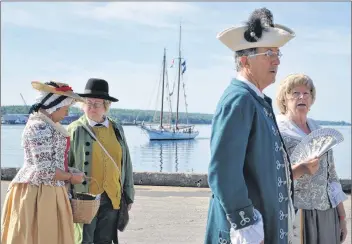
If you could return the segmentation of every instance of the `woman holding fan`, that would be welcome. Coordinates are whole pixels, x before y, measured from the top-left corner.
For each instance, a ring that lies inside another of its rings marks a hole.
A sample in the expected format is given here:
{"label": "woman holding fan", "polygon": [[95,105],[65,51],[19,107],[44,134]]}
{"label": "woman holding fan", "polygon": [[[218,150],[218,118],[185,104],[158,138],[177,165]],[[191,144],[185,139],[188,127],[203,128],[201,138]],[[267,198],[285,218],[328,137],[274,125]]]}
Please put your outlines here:
{"label": "woman holding fan", "polygon": [[313,119],[306,117],[316,98],[316,90],[311,78],[303,74],[293,74],[285,78],[281,83],[278,91],[277,100],[277,104],[280,110],[281,114],[277,116],[278,126],[291,159],[292,166],[295,183],[294,200],[294,204],[296,211],[296,218],[294,226],[295,238],[297,244],[339,244],[345,240],[347,232],[345,216],[346,216],[343,203],[347,198],[343,191],[336,172],[332,149],[320,157],[300,162],[294,162],[292,154],[297,145],[311,132],[321,128]]}

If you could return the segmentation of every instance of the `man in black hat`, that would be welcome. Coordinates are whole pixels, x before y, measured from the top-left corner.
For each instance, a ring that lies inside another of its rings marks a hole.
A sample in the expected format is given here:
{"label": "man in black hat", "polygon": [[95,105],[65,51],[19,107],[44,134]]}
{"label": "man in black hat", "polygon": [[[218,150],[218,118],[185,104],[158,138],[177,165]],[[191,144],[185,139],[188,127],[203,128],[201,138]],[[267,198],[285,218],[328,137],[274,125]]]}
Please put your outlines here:
{"label": "man in black hat", "polygon": [[[111,102],[117,102],[117,99],[109,95],[109,87],[108,82],[102,79],[90,78],[87,83],[83,94],[78,94],[82,97],[86,98],[86,103],[83,105],[84,115],[76,121],[68,126],[68,130],[71,136],[71,144],[69,160],[70,166],[79,169],[94,180],[89,183],[85,181],[81,184],[75,186],[75,191],[89,193],[95,195],[101,195],[101,200],[98,212],[90,224],[76,224],[75,233],[76,243],[88,244],[92,243],[99,244],[118,243],[117,236],[118,221],[122,219],[121,210],[122,204],[126,202],[129,210],[134,200],[134,190],[132,165],[128,147],[122,126],[108,117],[106,114],[109,109]],[[96,141],[93,137],[97,137]]]}

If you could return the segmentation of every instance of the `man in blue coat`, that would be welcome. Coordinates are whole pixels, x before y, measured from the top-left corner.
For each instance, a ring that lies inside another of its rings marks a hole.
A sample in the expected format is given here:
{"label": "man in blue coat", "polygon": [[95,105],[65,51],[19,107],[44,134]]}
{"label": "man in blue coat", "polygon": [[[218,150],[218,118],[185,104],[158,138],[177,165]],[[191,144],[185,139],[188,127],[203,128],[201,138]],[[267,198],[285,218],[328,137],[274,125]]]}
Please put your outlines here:
{"label": "man in blue coat", "polygon": [[208,175],[209,185],[212,191],[210,202],[205,240],[205,244],[245,244],[286,244],[291,242],[294,213],[292,198],[293,187],[292,172],[274,114],[271,99],[263,94],[262,90],[274,82],[280,62],[281,53],[279,49],[295,36],[294,32],[285,26],[274,24],[272,12],[265,8],[254,10],[245,25],[227,29],[218,34],[217,38],[235,53],[237,77],[232,80],[220,99],[213,120],[211,138],[211,158]]}

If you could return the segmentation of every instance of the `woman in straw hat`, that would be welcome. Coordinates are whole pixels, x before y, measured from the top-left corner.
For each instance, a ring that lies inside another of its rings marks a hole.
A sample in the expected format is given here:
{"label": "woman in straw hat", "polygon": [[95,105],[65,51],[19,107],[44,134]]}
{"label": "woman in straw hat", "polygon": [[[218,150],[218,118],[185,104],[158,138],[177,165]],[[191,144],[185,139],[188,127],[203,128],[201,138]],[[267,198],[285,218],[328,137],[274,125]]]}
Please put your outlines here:
{"label": "woman in straw hat", "polygon": [[40,91],[40,96],[30,110],[30,115],[22,136],[22,144],[24,148],[24,164],[11,183],[4,204],[1,223],[1,243],[6,244],[74,244],[74,228],[72,220],[72,212],[66,188],[64,183],[78,184],[84,180],[84,173],[69,173],[67,155],[70,141],[68,133],[63,126],[58,123],[66,116],[69,108],[75,101],[84,101],[81,97],[74,93],[71,88],[66,84],[51,81],[47,83],[32,82],[33,88]]}

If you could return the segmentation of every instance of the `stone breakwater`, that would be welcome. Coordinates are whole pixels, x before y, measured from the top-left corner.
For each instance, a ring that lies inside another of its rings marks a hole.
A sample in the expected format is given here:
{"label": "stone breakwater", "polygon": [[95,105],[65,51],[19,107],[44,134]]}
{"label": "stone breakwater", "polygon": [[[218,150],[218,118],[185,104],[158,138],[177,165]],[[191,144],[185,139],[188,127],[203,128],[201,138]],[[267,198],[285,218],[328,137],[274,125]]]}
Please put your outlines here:
{"label": "stone breakwater", "polygon": [[[207,174],[183,173],[170,173],[148,172],[134,172],[133,174],[134,180],[134,184],[137,185],[162,186],[167,186],[190,187],[208,188]],[[19,168],[1,168],[1,180],[9,181],[13,179],[17,172],[18,172]],[[340,181],[343,189],[345,193],[351,193],[351,179],[341,179]]]}

